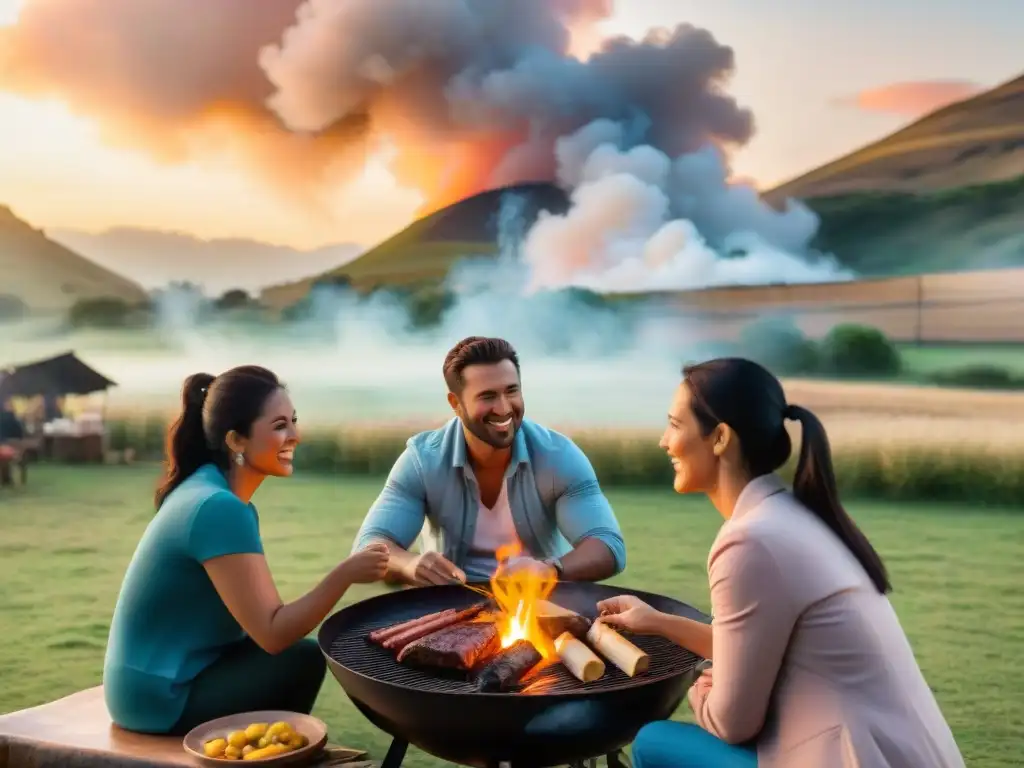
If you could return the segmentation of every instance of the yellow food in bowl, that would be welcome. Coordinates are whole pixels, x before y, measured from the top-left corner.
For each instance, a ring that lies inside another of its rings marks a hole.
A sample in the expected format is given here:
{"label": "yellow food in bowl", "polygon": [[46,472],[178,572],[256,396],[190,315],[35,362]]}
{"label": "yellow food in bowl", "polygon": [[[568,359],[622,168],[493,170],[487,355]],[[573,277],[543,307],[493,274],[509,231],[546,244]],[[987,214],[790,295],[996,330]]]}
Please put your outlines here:
{"label": "yellow food in bowl", "polygon": [[298,732],[287,722],[280,721],[269,725],[265,723],[252,723],[243,730],[238,730],[207,740],[203,745],[203,752],[207,757],[226,760],[256,760],[283,754],[305,747],[309,742],[308,738]]}

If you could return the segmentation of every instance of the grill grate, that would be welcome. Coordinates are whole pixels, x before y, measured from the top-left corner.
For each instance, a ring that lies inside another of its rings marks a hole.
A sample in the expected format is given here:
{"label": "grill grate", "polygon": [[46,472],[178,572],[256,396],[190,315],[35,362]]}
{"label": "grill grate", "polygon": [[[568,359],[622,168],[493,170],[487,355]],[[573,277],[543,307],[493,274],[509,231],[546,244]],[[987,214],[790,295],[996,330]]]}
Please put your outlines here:
{"label": "grill grate", "polygon": [[[337,636],[331,644],[329,652],[332,659],[352,671],[378,680],[421,691],[445,693],[477,693],[473,679],[446,677],[444,673],[413,668],[397,663],[394,653],[369,642],[366,637],[373,630],[398,623],[401,619],[380,620],[379,615],[375,621],[369,619],[351,626]],[[631,678],[606,660],[606,673],[598,680],[585,684],[578,680],[562,664],[548,666],[525,681],[524,694],[554,694],[599,692],[628,688],[690,672],[699,661],[698,657],[664,638],[652,636],[634,636],[629,639],[651,656],[648,672]],[[479,695],[509,695],[499,693]]]}

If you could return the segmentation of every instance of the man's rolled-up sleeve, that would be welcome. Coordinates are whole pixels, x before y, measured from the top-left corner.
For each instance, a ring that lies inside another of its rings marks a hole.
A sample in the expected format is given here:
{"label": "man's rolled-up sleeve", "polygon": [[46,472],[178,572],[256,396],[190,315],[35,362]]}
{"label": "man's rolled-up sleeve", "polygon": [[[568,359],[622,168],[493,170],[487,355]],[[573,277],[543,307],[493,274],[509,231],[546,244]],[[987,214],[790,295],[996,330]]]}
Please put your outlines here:
{"label": "man's rolled-up sleeve", "polygon": [[559,462],[555,473],[556,519],[559,530],[574,547],[587,538],[596,538],[606,545],[614,557],[616,574],[624,570],[626,563],[626,548],[619,524],[610,504],[600,486],[593,468],[589,460],[579,447],[570,441],[563,452],[559,454]]}
{"label": "man's rolled-up sleeve", "polygon": [[393,542],[404,549],[410,549],[423,528],[427,512],[426,493],[419,465],[415,454],[407,447],[395,463],[380,494],[370,508],[356,536],[352,550],[358,551],[374,540],[384,539]]}

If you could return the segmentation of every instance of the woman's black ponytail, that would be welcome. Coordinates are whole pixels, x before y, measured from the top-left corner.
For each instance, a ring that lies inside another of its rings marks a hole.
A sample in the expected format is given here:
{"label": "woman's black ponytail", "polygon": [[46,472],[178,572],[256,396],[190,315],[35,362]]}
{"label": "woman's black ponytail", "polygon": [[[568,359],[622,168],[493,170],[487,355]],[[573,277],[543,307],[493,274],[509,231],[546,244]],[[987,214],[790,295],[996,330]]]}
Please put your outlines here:
{"label": "woman's black ponytail", "polygon": [[703,433],[707,436],[720,422],[729,425],[738,436],[746,465],[753,478],[776,471],[789,460],[792,445],[784,423],[786,419],[798,421],[802,427],[802,443],[793,485],[794,496],[833,531],[858,560],[879,592],[884,594],[892,590],[885,566],[876,551],[845,510],[839,500],[828,438],[823,426],[816,416],[805,408],[787,405],[782,383],[768,370],[756,362],[742,358],[719,358],[683,368],[684,383],[692,394],[691,407]]}
{"label": "woman's black ponytail", "polygon": [[884,563],[867,538],[844,509],[839,500],[828,438],[822,423],[812,412],[799,406],[789,405],[786,409],[786,417],[798,421],[802,429],[801,447],[793,484],[794,496],[824,522],[846,545],[863,567],[879,592],[885,594],[892,589]]}
{"label": "woman's black ponytail", "polygon": [[203,465],[215,459],[215,452],[211,450],[204,430],[203,410],[207,392],[215,377],[206,373],[198,373],[187,378],[183,384],[181,412],[169,429],[166,440],[165,473],[155,493],[155,504],[158,511],[167,495]]}

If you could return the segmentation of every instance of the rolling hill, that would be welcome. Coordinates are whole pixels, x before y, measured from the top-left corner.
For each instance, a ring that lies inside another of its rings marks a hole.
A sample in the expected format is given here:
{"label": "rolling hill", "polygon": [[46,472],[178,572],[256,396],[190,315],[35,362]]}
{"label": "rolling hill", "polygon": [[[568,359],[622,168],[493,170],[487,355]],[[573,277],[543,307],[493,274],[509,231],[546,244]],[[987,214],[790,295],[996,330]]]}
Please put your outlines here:
{"label": "rolling hill", "polygon": [[[862,275],[873,277],[1024,265],[1024,75],[988,91],[936,111],[871,144],[764,193],[764,199],[775,206],[792,197],[802,200],[820,216],[820,228],[814,245]],[[281,309],[303,298],[318,280],[347,277],[358,289],[442,279],[457,258],[496,251],[495,223],[503,193],[515,192],[529,199],[532,215],[544,207],[558,214],[569,206],[565,192],[551,184],[533,184],[478,194],[425,217],[351,262],[310,279],[269,288],[260,296],[267,305]]]}
{"label": "rolling hill", "polygon": [[143,302],[148,298],[145,290],[137,284],[94,263],[52,240],[20,219],[8,208],[0,206],[0,294],[10,301],[17,300],[33,312],[46,313],[58,313],[66,311],[80,299],[115,298],[134,305]]}
{"label": "rolling hill", "polygon": [[568,194],[553,184],[535,183],[483,192],[421,218],[353,261],[313,277],[268,288],[260,294],[261,303],[281,310],[305,297],[316,282],[344,276],[358,289],[370,289],[382,285],[404,285],[442,278],[457,260],[468,255],[489,255],[497,252],[503,203],[516,206],[508,212],[515,213],[520,225],[529,225],[542,209],[561,214],[569,208]]}
{"label": "rolling hill", "polygon": [[900,275],[968,269],[1014,267],[1024,265],[1024,75],[980,94],[935,111],[892,134],[767,192],[763,197],[776,206],[788,198],[801,199],[817,212],[822,222],[815,246],[838,255],[845,264],[865,275]]}
{"label": "rolling hill", "polygon": [[906,193],[919,194],[1006,181],[1024,175],[1024,75],[980,94],[937,110],[881,139],[785,183],[766,193],[765,198],[771,202],[780,202],[789,197],[807,200],[859,193]]}

